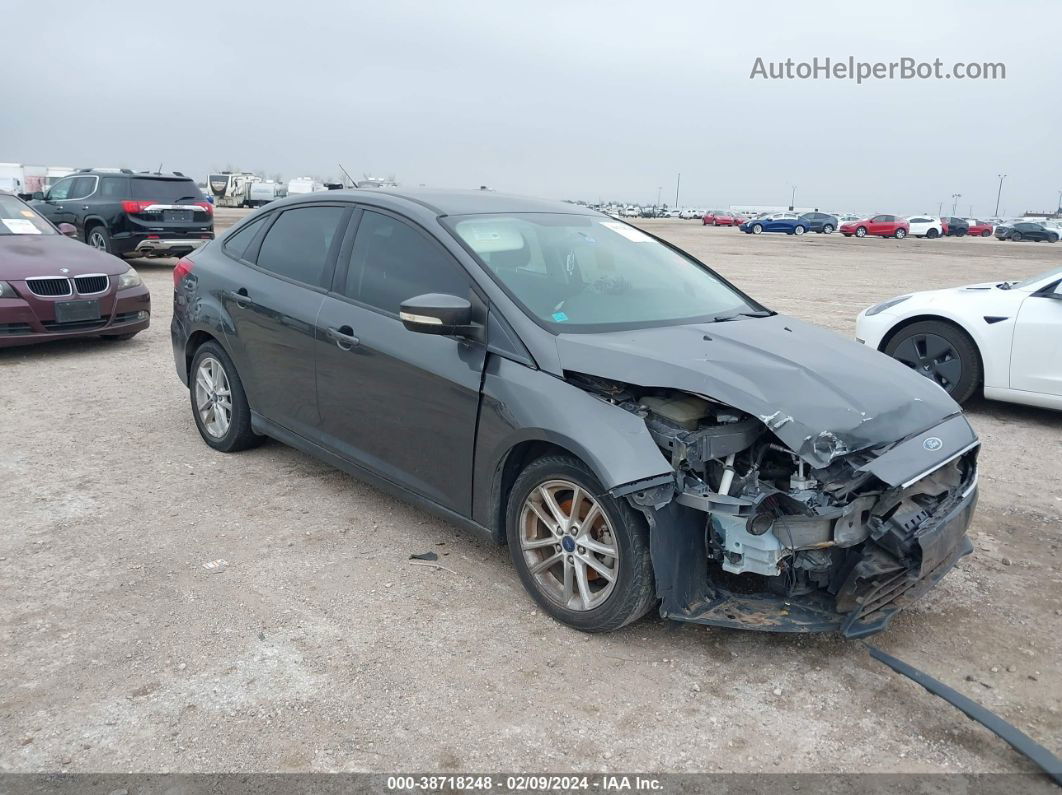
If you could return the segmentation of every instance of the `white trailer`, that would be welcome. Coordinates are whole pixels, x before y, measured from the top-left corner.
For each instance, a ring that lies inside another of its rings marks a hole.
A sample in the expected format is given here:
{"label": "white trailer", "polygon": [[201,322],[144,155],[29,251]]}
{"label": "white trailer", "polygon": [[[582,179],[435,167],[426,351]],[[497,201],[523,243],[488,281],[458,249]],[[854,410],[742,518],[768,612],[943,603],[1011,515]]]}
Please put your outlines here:
{"label": "white trailer", "polygon": [[264,181],[255,174],[247,172],[222,172],[209,175],[207,181],[208,188],[213,195],[216,205],[222,207],[249,207],[249,196],[252,185]]}
{"label": "white trailer", "polygon": [[22,164],[12,163],[0,163],[0,192],[5,192],[20,195],[25,192],[24,172]]}
{"label": "white trailer", "polygon": [[326,190],[324,184],[310,177],[300,177],[292,179],[288,182],[287,191],[288,195],[293,195],[304,194]]}
{"label": "white trailer", "polygon": [[248,192],[247,205],[251,207],[258,207],[262,206],[287,195],[287,190],[284,185],[271,180],[255,182],[251,184]]}

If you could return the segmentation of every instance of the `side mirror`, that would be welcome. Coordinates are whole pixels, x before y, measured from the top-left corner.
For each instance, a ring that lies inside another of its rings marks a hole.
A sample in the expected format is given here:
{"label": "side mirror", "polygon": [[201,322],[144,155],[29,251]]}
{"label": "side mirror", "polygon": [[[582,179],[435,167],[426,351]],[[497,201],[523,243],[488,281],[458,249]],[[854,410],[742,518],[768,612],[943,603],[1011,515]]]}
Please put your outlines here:
{"label": "side mirror", "polygon": [[399,316],[405,328],[411,331],[430,334],[463,336],[477,338],[481,335],[481,326],[472,322],[472,305],[467,299],[447,294],[425,294],[408,299],[401,304]]}
{"label": "side mirror", "polygon": [[77,238],[77,230],[75,226],[69,223],[62,223],[58,224],[58,230],[62,235],[73,238]]}
{"label": "side mirror", "polygon": [[44,193],[41,191],[36,191],[32,193],[32,200],[44,200]]}

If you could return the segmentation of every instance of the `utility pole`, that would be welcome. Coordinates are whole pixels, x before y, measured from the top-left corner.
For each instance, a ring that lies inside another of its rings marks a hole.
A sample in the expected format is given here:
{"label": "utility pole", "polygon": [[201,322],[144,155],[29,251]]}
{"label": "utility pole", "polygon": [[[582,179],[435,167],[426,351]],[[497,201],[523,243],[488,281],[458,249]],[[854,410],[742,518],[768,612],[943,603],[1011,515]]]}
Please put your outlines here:
{"label": "utility pole", "polygon": [[657,201],[655,206],[658,207],[660,206],[662,187],[658,187],[658,194]]}
{"label": "utility pole", "polygon": [[[677,175],[676,189],[675,198],[675,202],[674,207],[677,208],[679,207],[679,196],[681,180],[681,174],[680,171]],[[1059,202],[1062,203],[1062,201]]]}
{"label": "utility pole", "polygon": [[938,216],[942,216],[942,209],[943,201],[938,202]]}
{"label": "utility pole", "polygon": [[1007,175],[1005,174],[998,174],[999,186],[997,192],[997,201],[995,213],[995,217],[998,218],[999,216],[999,207],[1001,192],[1003,181]]}
{"label": "utility pole", "polygon": [[1059,192],[1058,206],[1057,211],[1058,213],[1062,213],[1062,189],[1060,189]]}
{"label": "utility pole", "polygon": [[793,211],[795,206],[795,194],[797,187],[796,185],[792,185],[791,202],[789,208],[790,211]]}
{"label": "utility pole", "polygon": [[962,194],[958,193],[952,194],[953,202],[952,213],[954,217],[957,210],[957,203],[959,198],[961,198]]}

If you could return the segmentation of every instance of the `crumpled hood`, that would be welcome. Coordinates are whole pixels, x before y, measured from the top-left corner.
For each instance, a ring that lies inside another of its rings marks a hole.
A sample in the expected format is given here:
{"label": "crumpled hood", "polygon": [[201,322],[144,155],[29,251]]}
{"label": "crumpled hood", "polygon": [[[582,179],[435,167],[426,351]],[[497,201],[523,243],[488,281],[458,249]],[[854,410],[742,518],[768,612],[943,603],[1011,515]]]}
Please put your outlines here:
{"label": "crumpled hood", "polygon": [[781,441],[814,467],[823,467],[840,455],[905,438],[937,424],[962,410],[941,388],[888,357],[834,333],[780,314],[771,317],[596,334],[561,334],[556,338],[562,369],[648,387],[666,387],[699,394],[759,417]]}

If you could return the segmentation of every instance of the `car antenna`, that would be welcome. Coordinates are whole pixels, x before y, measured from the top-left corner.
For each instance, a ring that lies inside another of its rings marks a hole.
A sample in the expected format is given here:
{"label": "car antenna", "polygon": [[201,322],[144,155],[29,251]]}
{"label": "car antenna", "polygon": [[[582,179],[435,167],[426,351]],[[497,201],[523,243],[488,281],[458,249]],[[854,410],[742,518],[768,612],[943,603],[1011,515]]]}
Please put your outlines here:
{"label": "car antenna", "polygon": [[343,173],[351,183],[352,187],[357,188],[358,186],[357,184],[342,165],[341,163],[337,163],[338,166]]}

